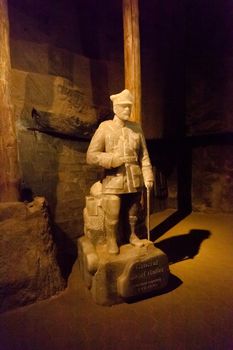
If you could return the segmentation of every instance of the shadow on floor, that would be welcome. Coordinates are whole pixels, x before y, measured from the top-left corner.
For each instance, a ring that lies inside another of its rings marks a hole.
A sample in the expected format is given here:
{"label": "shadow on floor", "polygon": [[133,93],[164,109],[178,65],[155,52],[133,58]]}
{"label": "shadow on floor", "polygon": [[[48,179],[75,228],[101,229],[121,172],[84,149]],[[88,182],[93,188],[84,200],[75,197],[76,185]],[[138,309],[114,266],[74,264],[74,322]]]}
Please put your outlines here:
{"label": "shadow on floor", "polygon": [[167,218],[161,223],[155,227],[154,228],[150,233],[151,240],[154,241],[158,239],[160,237],[166,232],[182,220],[192,212],[189,210],[186,211],[182,210],[178,210]]}
{"label": "shadow on floor", "polygon": [[174,275],[170,273],[169,279],[168,283],[166,287],[159,291],[155,291],[141,295],[125,299],[125,302],[129,304],[137,302],[150,298],[168,293],[174,290],[180,286],[183,282],[179,278]]}
{"label": "shadow on floor", "polygon": [[168,257],[170,264],[187,259],[192,259],[198,254],[201,244],[204,240],[210,238],[211,232],[207,230],[193,229],[189,233],[165,239],[153,245],[158,248],[162,250]]}

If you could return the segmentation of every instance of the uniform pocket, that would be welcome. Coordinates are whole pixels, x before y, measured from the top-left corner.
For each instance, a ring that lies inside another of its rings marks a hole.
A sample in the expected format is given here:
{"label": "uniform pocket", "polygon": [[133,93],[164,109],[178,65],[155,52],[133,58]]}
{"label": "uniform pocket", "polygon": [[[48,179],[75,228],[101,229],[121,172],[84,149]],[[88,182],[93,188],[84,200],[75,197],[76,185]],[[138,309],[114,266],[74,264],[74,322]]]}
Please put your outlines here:
{"label": "uniform pocket", "polygon": [[135,188],[141,187],[143,185],[142,174],[140,167],[141,166],[135,165],[131,165],[130,168],[131,173],[132,177],[133,185]]}
{"label": "uniform pocket", "polygon": [[107,189],[123,189],[124,182],[124,178],[123,175],[119,174],[120,175],[111,176],[107,176],[104,181],[104,187]]}
{"label": "uniform pocket", "polygon": [[133,150],[138,150],[140,145],[140,136],[141,135],[137,134],[134,133],[130,135],[129,144],[130,144],[130,148]]}

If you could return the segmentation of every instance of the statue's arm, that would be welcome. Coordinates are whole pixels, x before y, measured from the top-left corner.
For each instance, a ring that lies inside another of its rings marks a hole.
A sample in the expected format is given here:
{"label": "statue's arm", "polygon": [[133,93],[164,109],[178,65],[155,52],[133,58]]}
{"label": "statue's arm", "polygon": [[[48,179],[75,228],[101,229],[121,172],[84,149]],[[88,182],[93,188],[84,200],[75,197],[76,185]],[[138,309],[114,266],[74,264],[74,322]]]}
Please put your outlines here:
{"label": "statue's arm", "polygon": [[141,166],[144,182],[146,186],[147,182],[154,182],[154,178],[151,164],[147,148],[146,143],[142,130],[141,130],[140,134],[141,140],[140,159]]}
{"label": "statue's arm", "polygon": [[108,169],[112,167],[112,157],[113,157],[111,153],[106,153],[105,150],[105,130],[104,128],[101,124],[93,136],[87,151],[87,164],[98,165]]}

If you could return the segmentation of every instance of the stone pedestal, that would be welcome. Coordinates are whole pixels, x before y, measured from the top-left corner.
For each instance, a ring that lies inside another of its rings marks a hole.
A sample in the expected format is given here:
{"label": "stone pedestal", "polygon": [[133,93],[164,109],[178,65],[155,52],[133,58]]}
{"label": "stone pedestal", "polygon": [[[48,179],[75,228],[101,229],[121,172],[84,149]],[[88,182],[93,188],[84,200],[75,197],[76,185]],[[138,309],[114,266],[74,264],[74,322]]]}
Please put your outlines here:
{"label": "stone pedestal", "polygon": [[119,255],[110,255],[107,251],[105,244],[94,246],[88,237],[83,236],[78,241],[78,256],[81,273],[86,285],[89,289],[95,302],[101,305],[111,305],[123,302],[136,297],[144,298],[142,296],[161,290],[167,285],[169,274],[168,260],[166,254],[154,246],[152,242],[144,240],[145,246],[139,248],[128,244],[121,246]]}

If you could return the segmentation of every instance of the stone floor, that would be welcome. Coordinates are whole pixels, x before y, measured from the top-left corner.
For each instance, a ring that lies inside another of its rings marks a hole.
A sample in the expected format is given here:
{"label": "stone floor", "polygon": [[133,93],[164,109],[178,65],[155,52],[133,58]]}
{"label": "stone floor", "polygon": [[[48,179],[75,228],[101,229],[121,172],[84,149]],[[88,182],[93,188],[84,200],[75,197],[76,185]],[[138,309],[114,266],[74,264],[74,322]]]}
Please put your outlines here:
{"label": "stone floor", "polygon": [[[0,315],[0,350],[99,350],[149,349],[168,350],[198,349],[205,350],[233,350],[233,279],[232,274],[233,250],[233,216],[221,214],[208,214],[192,213],[170,229],[164,235],[157,239],[156,243],[166,251],[172,262],[170,268],[172,275],[169,287],[165,293],[143,300],[128,304],[123,304],[107,307],[95,305],[80,279],[77,263],[73,266],[73,270],[70,276],[68,288],[61,294],[48,300]],[[172,213],[170,210],[152,216],[152,226],[157,225]]]}

